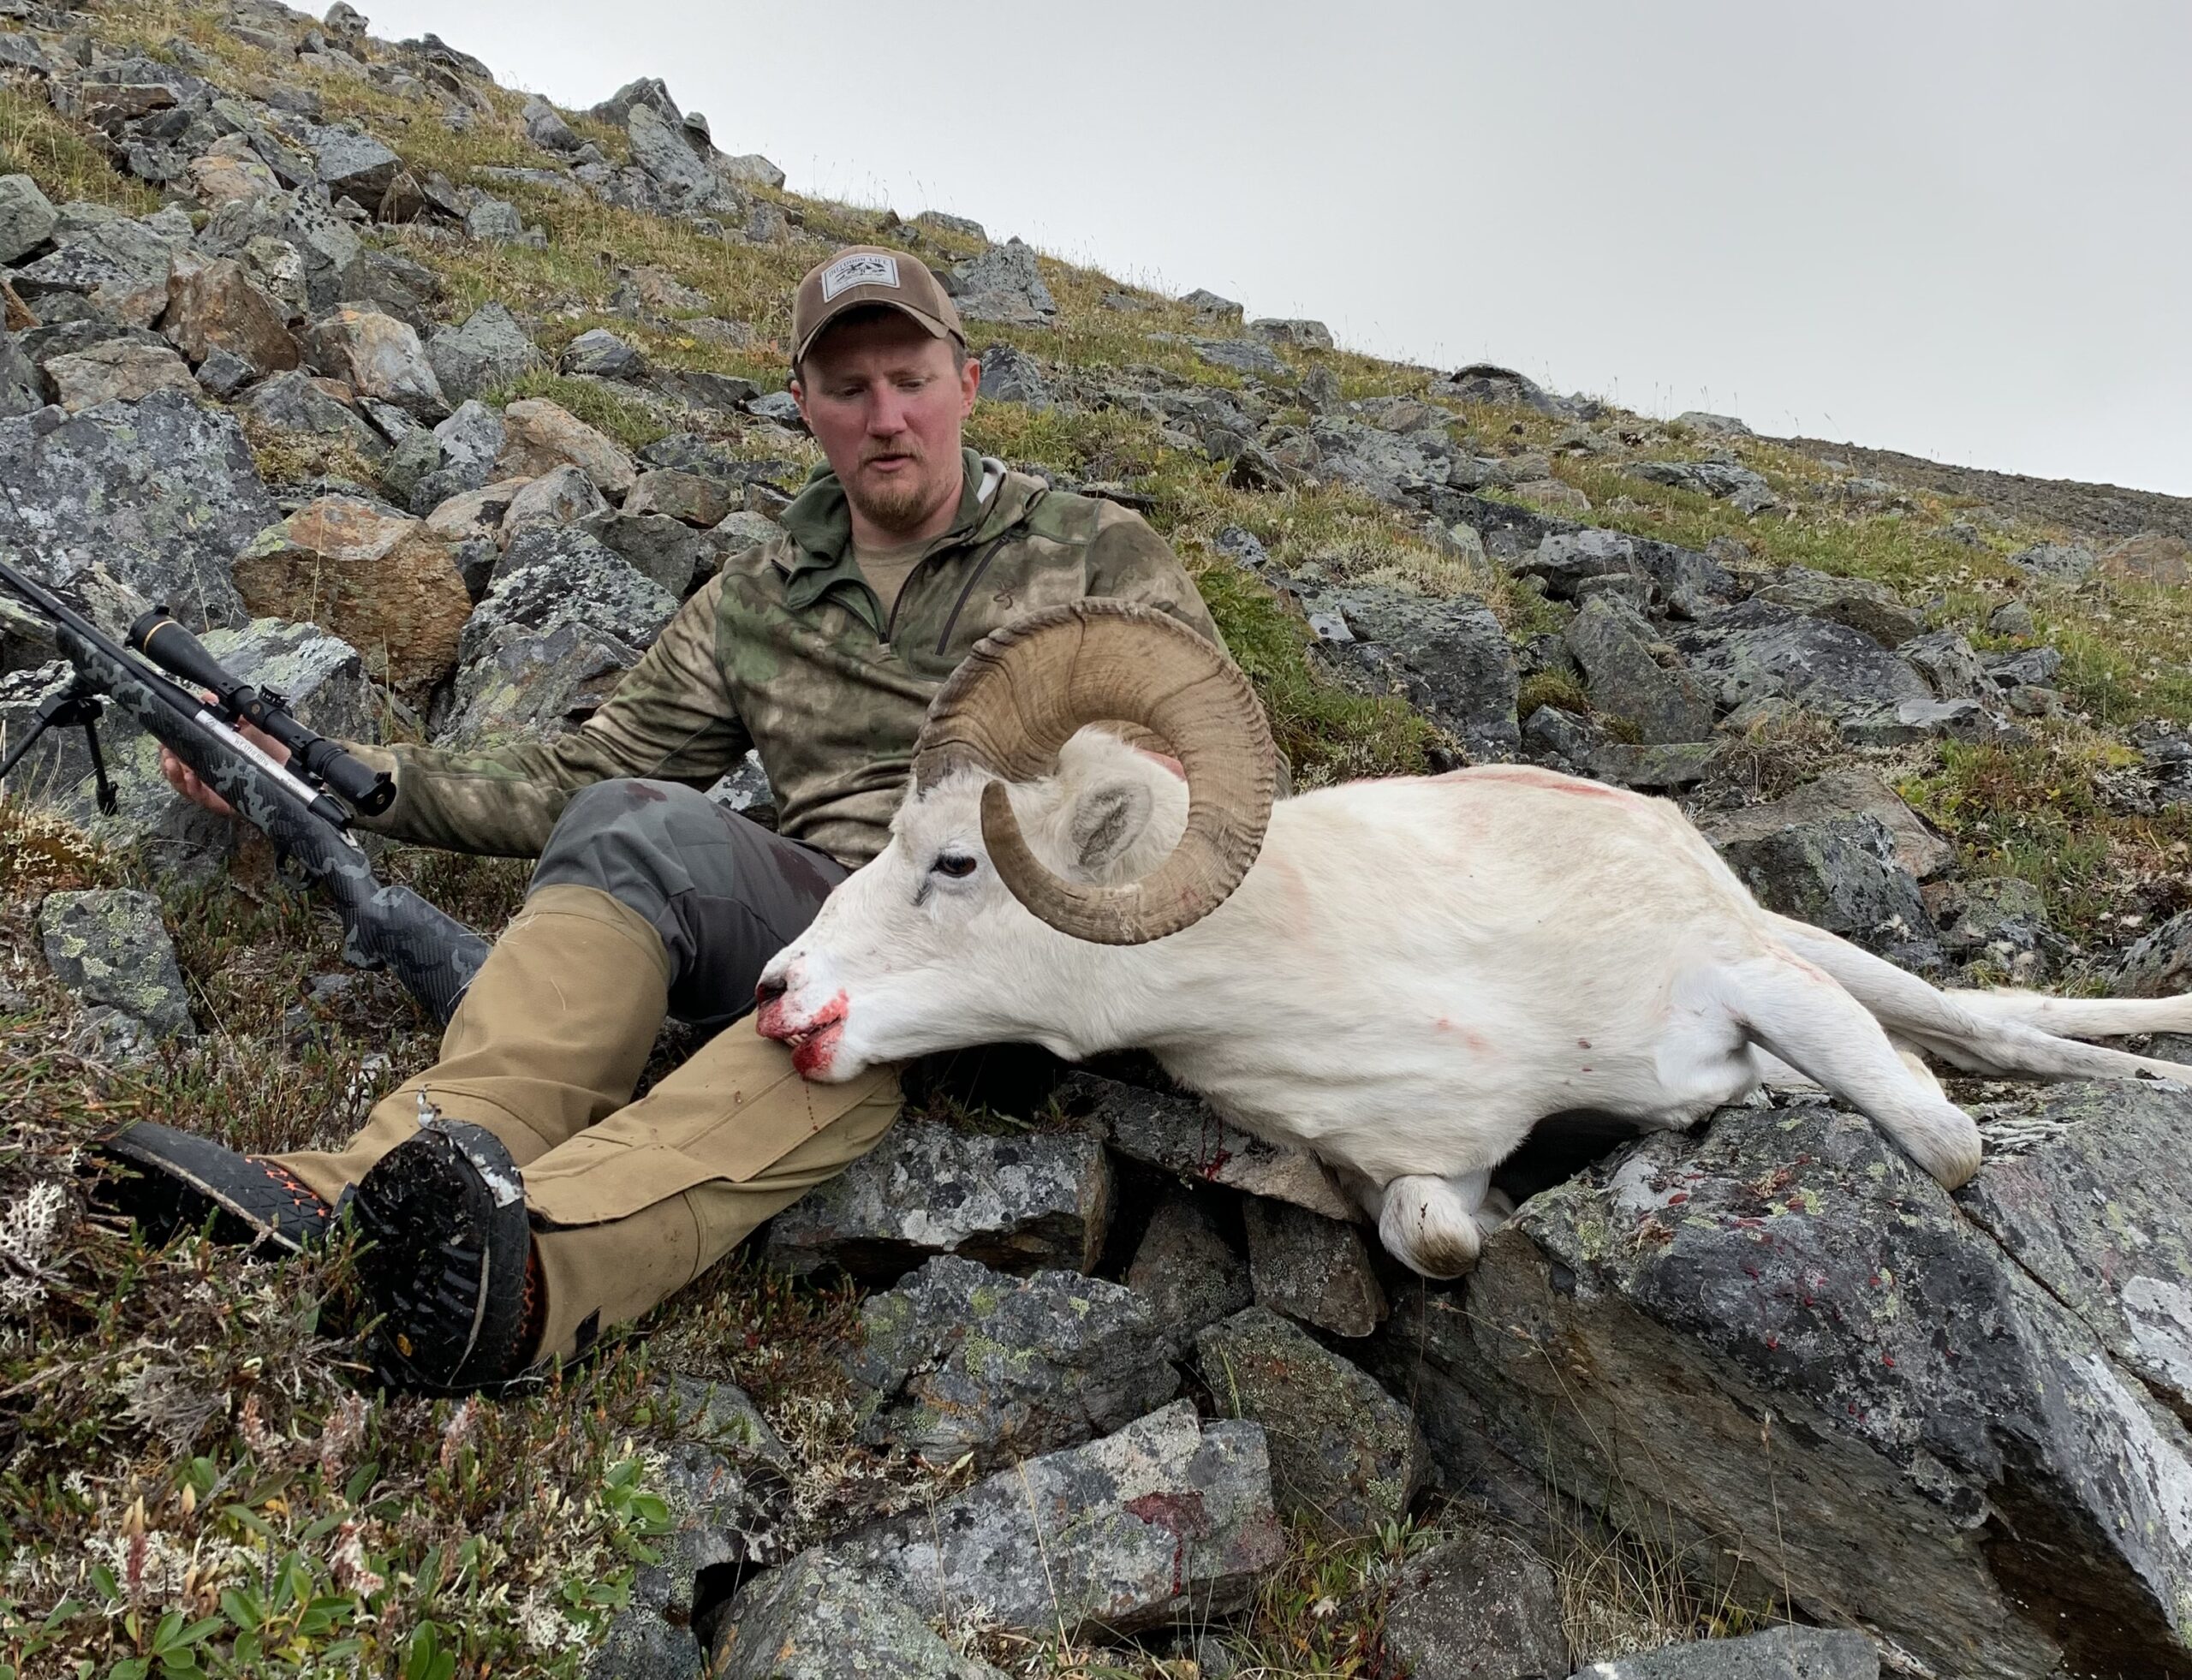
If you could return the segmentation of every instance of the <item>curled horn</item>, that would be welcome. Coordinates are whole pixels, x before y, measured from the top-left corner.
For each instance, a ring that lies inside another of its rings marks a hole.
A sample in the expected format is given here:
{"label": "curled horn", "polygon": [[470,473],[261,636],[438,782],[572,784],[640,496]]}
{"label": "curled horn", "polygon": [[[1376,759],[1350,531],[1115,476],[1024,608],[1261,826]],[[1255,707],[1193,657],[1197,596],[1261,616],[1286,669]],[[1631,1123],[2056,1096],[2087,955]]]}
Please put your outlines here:
{"label": "curled horn", "polygon": [[[988,770],[1001,778],[983,789],[981,825],[992,867],[1019,903],[1045,922],[1077,938],[1111,944],[1142,944],[1182,930],[1209,914],[1233,891],[1255,859],[1268,823],[1276,783],[1276,755],[1263,712],[1247,679],[1218,647],[1172,617],[1147,607],[1094,598],[1032,614],[982,640],[933,700],[914,757],[915,789],[925,789],[962,765]],[[1182,763],[1190,796],[1186,827],[1176,849],[1149,876],[1121,885],[1092,885],[1061,879],[1032,854],[1010,805],[1005,785],[1052,773],[1060,748],[1082,725],[1111,720],[1141,725],[1170,743]]]}

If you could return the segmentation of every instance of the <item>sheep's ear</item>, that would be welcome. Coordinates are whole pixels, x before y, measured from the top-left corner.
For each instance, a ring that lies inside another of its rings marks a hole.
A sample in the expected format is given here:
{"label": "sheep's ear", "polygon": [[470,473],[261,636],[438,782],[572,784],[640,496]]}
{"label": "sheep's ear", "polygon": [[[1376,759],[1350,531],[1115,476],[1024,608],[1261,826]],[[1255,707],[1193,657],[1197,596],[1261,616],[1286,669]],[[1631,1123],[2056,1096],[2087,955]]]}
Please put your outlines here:
{"label": "sheep's ear", "polygon": [[1151,817],[1154,801],[1149,788],[1140,781],[1104,783],[1077,795],[1073,803],[1068,831],[1078,870],[1090,877],[1100,876],[1139,840]]}

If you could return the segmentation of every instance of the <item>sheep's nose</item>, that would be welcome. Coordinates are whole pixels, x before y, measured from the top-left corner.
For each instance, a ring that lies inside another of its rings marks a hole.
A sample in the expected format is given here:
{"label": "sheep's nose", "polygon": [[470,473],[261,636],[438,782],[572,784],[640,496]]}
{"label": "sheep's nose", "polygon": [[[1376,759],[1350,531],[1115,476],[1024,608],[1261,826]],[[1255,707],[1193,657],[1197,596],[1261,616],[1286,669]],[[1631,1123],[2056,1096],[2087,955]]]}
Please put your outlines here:
{"label": "sheep's nose", "polygon": [[756,1006],[763,1006],[783,997],[789,988],[783,978],[765,976],[757,984],[755,991]]}

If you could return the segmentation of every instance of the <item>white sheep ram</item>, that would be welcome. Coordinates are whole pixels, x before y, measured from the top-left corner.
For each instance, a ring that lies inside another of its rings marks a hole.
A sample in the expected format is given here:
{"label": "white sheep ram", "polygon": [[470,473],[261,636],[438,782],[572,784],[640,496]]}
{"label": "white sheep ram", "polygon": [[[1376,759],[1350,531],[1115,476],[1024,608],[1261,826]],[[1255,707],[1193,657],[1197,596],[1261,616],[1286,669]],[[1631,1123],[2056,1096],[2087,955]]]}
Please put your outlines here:
{"label": "white sheep ram", "polygon": [[[986,1043],[1031,1040],[1068,1058],[1139,1046],[1243,1129],[1314,1152],[1352,1186],[1391,1253],[1424,1275],[1465,1272],[1503,1212],[1489,1173],[1546,1116],[1598,1110],[1652,1129],[1680,1129],[1792,1069],[1862,1111],[1945,1186],[1962,1184],[1980,1165],[1981,1135],[1916,1054],[1977,1075],[2192,1079],[2192,1069],[2072,1040],[2192,1028],[2192,1000],[2068,1000],[2017,992],[1944,992],[1827,933],[1766,910],[1672,803],[1528,766],[1488,765],[1436,777],[1360,782],[1273,801],[1274,751],[1247,680],[1210,645],[1167,617],[1107,602],[1085,602],[1036,614],[984,642],[936,700],[886,850],[839,885],[807,932],[769,963],[759,986],[761,1032],[789,1043],[806,1077],[842,1081],[873,1064]],[[1179,754],[1176,763],[1088,724],[1141,725]]]}

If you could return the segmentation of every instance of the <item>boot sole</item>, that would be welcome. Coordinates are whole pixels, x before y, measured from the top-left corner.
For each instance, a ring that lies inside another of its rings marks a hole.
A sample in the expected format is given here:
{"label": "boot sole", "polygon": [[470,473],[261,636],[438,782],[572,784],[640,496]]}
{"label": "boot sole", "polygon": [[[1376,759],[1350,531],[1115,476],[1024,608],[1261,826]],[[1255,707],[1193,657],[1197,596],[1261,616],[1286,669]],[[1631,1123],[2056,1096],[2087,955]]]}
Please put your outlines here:
{"label": "boot sole", "polygon": [[353,1204],[360,1234],[370,1245],[360,1260],[360,1281],[383,1319],[377,1336],[384,1378],[398,1385],[432,1391],[472,1391],[507,1381],[514,1373],[526,1308],[525,1272],[532,1240],[518,1171],[501,1142],[482,1127],[438,1118],[375,1165],[358,1185]]}
{"label": "boot sole", "polygon": [[138,1222],[150,1241],[162,1244],[183,1231],[199,1229],[211,1215],[215,1240],[239,1245],[267,1245],[295,1253],[326,1236],[332,1212],[313,1193],[256,1159],[242,1155],[214,1141],[154,1122],[140,1121],[124,1126],[97,1141],[98,1153],[132,1171],[134,1178],[111,1180],[101,1189],[101,1198]]}

